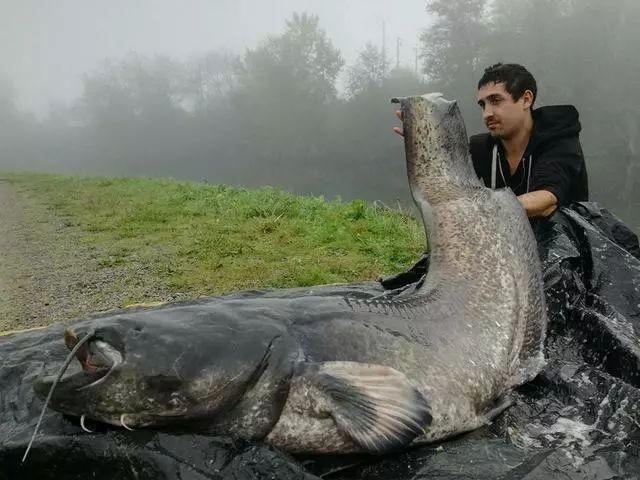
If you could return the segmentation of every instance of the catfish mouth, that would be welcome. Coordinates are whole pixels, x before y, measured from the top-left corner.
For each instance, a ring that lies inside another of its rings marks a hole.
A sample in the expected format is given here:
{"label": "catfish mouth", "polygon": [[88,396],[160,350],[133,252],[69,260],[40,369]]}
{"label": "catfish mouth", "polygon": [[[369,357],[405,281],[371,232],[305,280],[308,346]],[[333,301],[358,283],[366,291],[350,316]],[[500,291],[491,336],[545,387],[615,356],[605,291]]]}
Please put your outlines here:
{"label": "catfish mouth", "polygon": [[[96,338],[85,343],[77,350],[76,357],[80,363],[82,368],[81,376],[82,375],[92,381],[84,386],[79,386],[78,390],[94,387],[106,380],[116,367],[123,363],[123,358],[121,352],[106,341]],[[77,334],[72,329],[67,329],[64,336],[67,347],[72,350],[79,341]]]}
{"label": "catfish mouth", "polygon": [[[79,347],[74,356],[79,362],[81,370],[61,378],[56,389],[61,389],[70,394],[97,386],[106,380],[117,367],[123,363],[123,357],[120,351],[112,345],[98,337],[94,336]],[[64,334],[64,340],[68,350],[73,350],[80,341],[78,335],[72,329],[67,329]],[[40,389],[49,388],[54,382],[54,377],[47,377],[38,382]]]}
{"label": "catfish mouth", "polygon": [[[115,368],[123,362],[122,354],[114,347],[97,336],[93,328],[80,339],[72,329],[66,329],[64,336],[65,342],[70,352],[56,376],[42,379],[34,383],[34,390],[44,398],[46,393],[46,399],[30,441],[22,459],[23,464],[34,441],[46,410],[53,397],[54,390],[59,386],[63,387],[62,392],[59,396],[60,404],[77,404],[80,390],[92,387],[101,384],[113,372]],[[74,355],[81,364],[82,371],[66,378],[62,377],[72,361]],[[84,425],[84,413],[80,420],[81,427],[88,431]],[[126,427],[122,419],[124,415],[121,415],[121,424]]]}

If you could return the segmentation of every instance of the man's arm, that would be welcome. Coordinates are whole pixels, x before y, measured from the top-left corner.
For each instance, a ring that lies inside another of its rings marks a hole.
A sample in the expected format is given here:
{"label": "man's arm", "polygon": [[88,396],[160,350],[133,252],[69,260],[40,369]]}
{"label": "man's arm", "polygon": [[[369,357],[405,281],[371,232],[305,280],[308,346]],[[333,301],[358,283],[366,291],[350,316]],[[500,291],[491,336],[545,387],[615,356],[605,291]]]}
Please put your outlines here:
{"label": "man's arm", "polygon": [[575,189],[576,185],[584,175],[585,164],[578,136],[557,139],[554,143],[548,146],[535,161],[531,179],[531,192],[518,197],[529,217],[547,217],[554,213],[557,208],[568,203],[572,200],[571,193]]}
{"label": "man's arm", "polygon": [[536,191],[530,192],[517,197],[525,210],[528,217],[547,217],[554,213],[558,205],[558,199],[554,194],[546,190],[538,190]]}

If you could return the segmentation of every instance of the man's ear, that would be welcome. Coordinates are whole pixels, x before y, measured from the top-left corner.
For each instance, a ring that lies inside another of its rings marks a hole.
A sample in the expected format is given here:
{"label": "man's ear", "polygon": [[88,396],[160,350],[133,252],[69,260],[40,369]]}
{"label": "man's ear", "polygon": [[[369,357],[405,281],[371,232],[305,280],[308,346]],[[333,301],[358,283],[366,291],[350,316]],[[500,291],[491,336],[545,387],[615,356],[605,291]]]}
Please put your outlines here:
{"label": "man's ear", "polygon": [[534,98],[533,92],[530,90],[525,90],[525,91],[521,97],[523,101],[523,106],[526,110],[526,108],[531,108],[533,104]]}

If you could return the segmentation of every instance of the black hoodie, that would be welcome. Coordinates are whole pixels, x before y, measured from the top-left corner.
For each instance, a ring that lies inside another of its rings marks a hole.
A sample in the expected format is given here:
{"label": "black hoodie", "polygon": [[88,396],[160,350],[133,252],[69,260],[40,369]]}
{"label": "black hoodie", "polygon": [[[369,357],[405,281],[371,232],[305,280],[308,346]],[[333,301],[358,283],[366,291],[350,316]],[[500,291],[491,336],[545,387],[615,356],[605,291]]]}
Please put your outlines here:
{"label": "black hoodie", "polygon": [[523,158],[513,175],[510,174],[508,162],[502,145],[488,133],[475,135],[470,138],[470,150],[473,163],[477,174],[487,186],[491,186],[491,171],[493,146],[497,143],[500,168],[497,169],[496,188],[508,186],[518,195],[537,190],[548,190],[556,196],[559,205],[565,205],[575,201],[588,201],[588,185],[586,168],[583,154],[579,140],[580,125],[577,111],[572,105],[543,106],[532,112],[534,125],[531,137]]}

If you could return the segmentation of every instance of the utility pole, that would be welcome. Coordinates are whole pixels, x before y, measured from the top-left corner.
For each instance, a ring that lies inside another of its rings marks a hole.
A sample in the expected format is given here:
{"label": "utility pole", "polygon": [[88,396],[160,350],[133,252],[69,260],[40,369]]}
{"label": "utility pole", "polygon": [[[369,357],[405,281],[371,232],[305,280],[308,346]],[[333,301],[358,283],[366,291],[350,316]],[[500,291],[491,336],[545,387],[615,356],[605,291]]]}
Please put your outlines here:
{"label": "utility pole", "polygon": [[386,73],[386,23],[384,20],[382,23],[382,61],[383,77],[385,77]]}
{"label": "utility pole", "polygon": [[400,65],[400,49],[401,41],[400,37],[397,37],[396,48],[396,69],[398,69]]}
{"label": "utility pole", "polygon": [[418,74],[418,48],[416,47],[414,47],[415,61],[414,70],[417,77]]}

